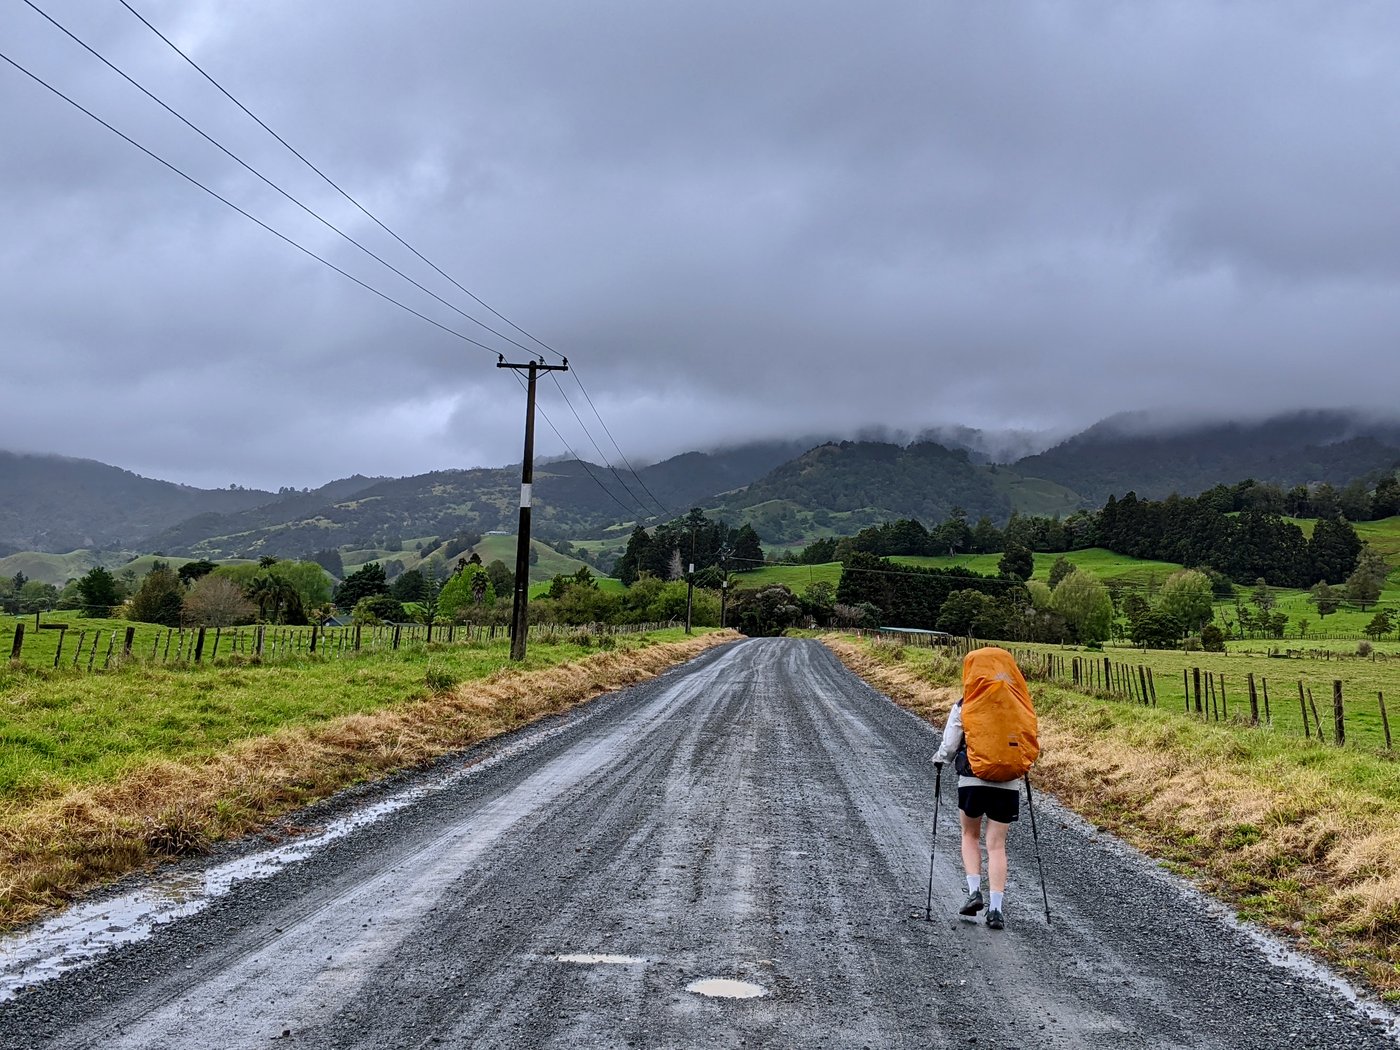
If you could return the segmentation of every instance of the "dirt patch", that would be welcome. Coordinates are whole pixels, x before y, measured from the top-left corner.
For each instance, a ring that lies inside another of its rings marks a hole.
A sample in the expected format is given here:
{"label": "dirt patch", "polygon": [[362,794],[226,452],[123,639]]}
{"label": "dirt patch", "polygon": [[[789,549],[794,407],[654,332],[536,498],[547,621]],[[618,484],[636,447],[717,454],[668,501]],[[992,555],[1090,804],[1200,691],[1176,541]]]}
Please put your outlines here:
{"label": "dirt patch", "polygon": [[348,716],[251,739],[206,762],[148,762],[109,784],[75,789],[31,805],[12,804],[0,813],[0,931],[24,923],[102,882],[153,863],[201,851],[210,843],[247,834],[283,814],[356,783],[419,765],[591,700],[598,695],[646,680],[713,647],[739,638],[734,632],[716,632],[682,642],[604,652],[570,663],[526,673],[507,668],[483,680],[454,685],[429,698],[368,714]]}

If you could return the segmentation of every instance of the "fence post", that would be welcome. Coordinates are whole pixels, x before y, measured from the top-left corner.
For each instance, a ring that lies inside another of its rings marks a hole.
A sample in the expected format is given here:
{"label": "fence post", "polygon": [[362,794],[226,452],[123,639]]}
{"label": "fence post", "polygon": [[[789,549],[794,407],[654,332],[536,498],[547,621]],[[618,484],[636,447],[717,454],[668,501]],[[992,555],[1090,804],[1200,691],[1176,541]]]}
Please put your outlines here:
{"label": "fence post", "polygon": [[1391,732],[1388,720],[1388,716],[1382,691],[1378,691],[1378,703],[1384,732],[1386,748],[1389,751],[1392,747]]}
{"label": "fence post", "polygon": [[1272,725],[1270,705],[1267,682],[1267,677],[1261,679],[1262,683],[1265,718],[1266,725]]}
{"label": "fence post", "polygon": [[53,665],[56,669],[59,666],[64,640],[66,636],[66,625],[62,625],[59,630],[58,641]]}
{"label": "fence post", "polygon": [[1185,712],[1189,715],[1191,711],[1191,702],[1189,673],[1187,669],[1183,667],[1183,689]]}
{"label": "fence post", "polygon": [[1199,667],[1192,667],[1192,681],[1193,685],[1195,714],[1203,716],[1204,712],[1202,701],[1201,676]]}
{"label": "fence post", "polygon": [[1253,673],[1249,672],[1246,676],[1248,693],[1250,705],[1251,724],[1257,726],[1259,723],[1259,715],[1258,700],[1255,681]]}
{"label": "fence post", "polygon": [[316,652],[317,647],[318,625],[312,624],[309,646],[309,652],[313,654]]}
{"label": "fence post", "polygon": [[255,655],[261,657],[264,651],[265,637],[265,625],[260,624],[257,628],[255,639]]}
{"label": "fence post", "polygon": [[1305,734],[1305,738],[1311,739],[1311,733],[1308,712],[1305,701],[1304,690],[1304,686],[1301,678],[1298,683],[1298,690],[1300,706]]}
{"label": "fence post", "polygon": [[11,660],[16,660],[20,659],[21,652],[25,633],[25,625],[21,622],[17,622],[10,656]]}
{"label": "fence post", "polygon": [[395,624],[393,628],[392,643],[392,648],[395,650],[399,649],[400,645],[400,638],[401,628],[399,624]]}
{"label": "fence post", "polygon": [[361,650],[361,624],[357,623],[353,625],[353,649],[357,652]]}
{"label": "fence post", "polygon": [[136,628],[131,626],[128,626],[125,631],[123,650],[123,656],[128,658],[132,656]]}
{"label": "fence post", "polygon": [[1140,700],[1145,706],[1149,704],[1147,675],[1146,670],[1143,665],[1139,665],[1138,669],[1140,692]]}
{"label": "fence post", "polygon": [[1228,722],[1228,704],[1225,687],[1225,679],[1223,673],[1219,673],[1219,693],[1221,709],[1221,717]]}
{"label": "fence post", "polygon": [[1343,696],[1342,682],[1334,679],[1333,686],[1334,741],[1337,746],[1344,746],[1345,738]]}
{"label": "fence post", "polygon": [[197,665],[202,662],[202,658],[206,634],[206,627],[200,626],[197,632],[196,641],[194,649],[194,661]]}
{"label": "fence post", "polygon": [[1155,708],[1157,706],[1157,695],[1155,689],[1155,682],[1153,673],[1153,669],[1149,666],[1147,669],[1147,679],[1151,701],[1151,706]]}
{"label": "fence post", "polygon": [[1320,742],[1325,742],[1320,718],[1310,686],[1307,691],[1309,706],[1311,709],[1318,738]]}

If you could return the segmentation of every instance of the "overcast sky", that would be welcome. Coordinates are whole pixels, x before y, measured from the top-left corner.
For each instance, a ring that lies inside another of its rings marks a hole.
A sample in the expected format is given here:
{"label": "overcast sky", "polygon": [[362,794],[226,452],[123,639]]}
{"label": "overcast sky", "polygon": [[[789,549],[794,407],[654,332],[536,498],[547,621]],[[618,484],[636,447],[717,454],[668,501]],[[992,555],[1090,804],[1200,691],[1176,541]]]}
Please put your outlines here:
{"label": "overcast sky", "polygon": [[[747,438],[947,425],[1065,431],[1119,410],[1162,408],[1233,415],[1299,407],[1360,406],[1393,411],[1400,382],[1400,6],[1392,3],[740,2],[449,0],[131,0],[131,4],[299,150],[456,281],[569,359],[617,441],[633,462]],[[493,354],[386,303],[198,190],[3,62],[0,66],[0,448],[92,457],[152,476],[204,485],[310,486],[353,473],[398,475],[519,460],[524,395]],[[18,0],[0,9],[0,50],[175,165],[364,282],[518,361],[524,354],[378,265],[197,137]],[[290,193],[463,311],[535,347],[413,257],[249,120],[115,0],[34,0],[97,50]],[[542,383],[542,407],[574,450],[599,460],[552,381]],[[609,455],[616,457],[571,376],[562,385]],[[538,452],[564,451],[541,419]]]}

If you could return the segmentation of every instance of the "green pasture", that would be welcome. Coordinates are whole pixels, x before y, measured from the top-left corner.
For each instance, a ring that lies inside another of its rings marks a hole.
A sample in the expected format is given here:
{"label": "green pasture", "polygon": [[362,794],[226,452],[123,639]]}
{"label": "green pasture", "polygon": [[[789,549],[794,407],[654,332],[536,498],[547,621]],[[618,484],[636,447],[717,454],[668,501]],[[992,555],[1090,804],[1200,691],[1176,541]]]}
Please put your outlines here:
{"label": "green pasture", "polygon": [[[532,640],[524,664],[510,663],[508,640],[370,651],[330,658],[302,656],[273,664],[157,666],[136,662],[104,674],[0,664],[0,700],[6,713],[0,725],[0,800],[13,801],[49,794],[73,785],[114,780],[130,768],[155,759],[199,758],[216,754],[236,742],[287,727],[317,723],[345,715],[370,712],[428,696],[455,683],[484,678],[508,666],[534,670],[585,656],[594,649],[566,636],[557,641]],[[616,648],[633,648],[684,638],[682,629],[611,637]],[[7,646],[12,631],[0,633]]]}
{"label": "green pasture", "polygon": [[[1186,694],[1190,693],[1194,716],[1193,669],[1200,668],[1203,677],[1211,674],[1224,683],[1223,696],[1230,723],[1248,723],[1249,713],[1247,675],[1254,674],[1262,721],[1264,717],[1264,692],[1267,685],[1271,723],[1264,731],[1304,737],[1298,687],[1302,683],[1305,699],[1310,688],[1328,743],[1333,737],[1333,681],[1342,681],[1347,745],[1373,749],[1385,747],[1378,692],[1386,698],[1393,742],[1400,746],[1400,654],[1363,658],[1351,655],[1272,657],[1264,653],[1243,651],[1214,653],[1108,647],[1101,651],[1022,643],[1002,643],[1018,655],[1034,654],[1030,660],[1022,659],[1023,667],[1032,668],[1043,653],[1056,653],[1068,668],[1074,658],[1101,666],[1106,657],[1116,666],[1151,668],[1159,707],[1186,716]],[[1069,680],[1057,678],[1059,685]]]}

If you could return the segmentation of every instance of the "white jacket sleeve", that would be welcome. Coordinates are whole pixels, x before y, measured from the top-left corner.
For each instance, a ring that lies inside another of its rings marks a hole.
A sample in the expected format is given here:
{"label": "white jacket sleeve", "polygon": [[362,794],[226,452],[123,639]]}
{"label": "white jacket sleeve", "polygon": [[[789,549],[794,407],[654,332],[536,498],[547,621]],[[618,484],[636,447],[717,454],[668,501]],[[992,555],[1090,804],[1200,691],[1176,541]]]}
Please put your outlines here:
{"label": "white jacket sleeve", "polygon": [[936,764],[950,762],[961,746],[963,741],[963,733],[961,713],[962,704],[961,700],[951,708],[944,730],[940,748],[932,757],[931,761]]}

